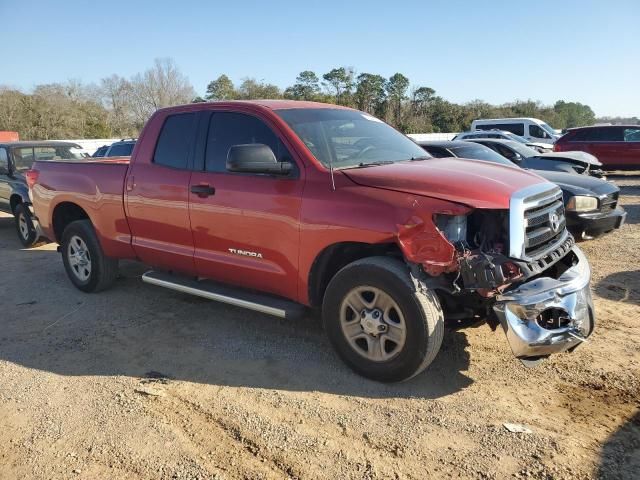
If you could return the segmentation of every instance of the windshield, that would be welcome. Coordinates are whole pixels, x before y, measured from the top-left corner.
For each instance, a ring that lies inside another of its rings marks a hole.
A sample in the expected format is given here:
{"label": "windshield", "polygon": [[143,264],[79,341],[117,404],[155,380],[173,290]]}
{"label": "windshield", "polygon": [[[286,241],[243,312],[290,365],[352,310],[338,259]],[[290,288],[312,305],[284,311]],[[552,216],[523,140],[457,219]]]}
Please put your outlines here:
{"label": "windshield", "polygon": [[554,129],[546,123],[542,122],[542,123],[538,125],[549,134],[553,137],[558,135]]}
{"label": "windshield", "polygon": [[510,132],[506,132],[505,135],[509,140],[515,141],[523,144],[527,144],[528,143],[527,140],[522,137],[517,135]]}
{"label": "windshield", "polygon": [[470,159],[474,159],[488,161],[504,165],[513,166],[515,165],[510,161],[496,152],[489,148],[481,145],[468,145],[470,146],[453,147],[449,149],[458,157]]}
{"label": "windshield", "polygon": [[539,155],[539,152],[536,150],[523,144],[514,142],[508,143],[508,147],[520,154],[522,156],[526,158],[537,156]]}
{"label": "windshield", "polygon": [[322,109],[294,109],[276,110],[277,114],[289,125],[314,155],[325,167],[329,167],[332,161],[335,168],[345,168],[403,161],[430,157],[425,151],[410,139],[378,119],[365,113],[351,110],[320,108]]}

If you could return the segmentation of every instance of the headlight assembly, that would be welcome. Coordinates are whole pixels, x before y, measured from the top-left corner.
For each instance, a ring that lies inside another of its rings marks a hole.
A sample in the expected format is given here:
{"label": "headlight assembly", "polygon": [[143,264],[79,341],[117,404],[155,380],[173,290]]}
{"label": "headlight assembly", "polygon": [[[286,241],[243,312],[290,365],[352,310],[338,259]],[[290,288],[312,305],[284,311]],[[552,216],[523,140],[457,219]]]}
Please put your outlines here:
{"label": "headlight assembly", "polygon": [[435,214],[434,219],[435,223],[439,231],[453,244],[466,241],[467,233],[467,217],[464,215],[460,215],[456,216],[443,214]]}
{"label": "headlight assembly", "polygon": [[581,212],[586,212],[596,210],[598,209],[598,199],[594,197],[586,196],[574,196],[569,199],[567,204],[566,209],[570,211]]}

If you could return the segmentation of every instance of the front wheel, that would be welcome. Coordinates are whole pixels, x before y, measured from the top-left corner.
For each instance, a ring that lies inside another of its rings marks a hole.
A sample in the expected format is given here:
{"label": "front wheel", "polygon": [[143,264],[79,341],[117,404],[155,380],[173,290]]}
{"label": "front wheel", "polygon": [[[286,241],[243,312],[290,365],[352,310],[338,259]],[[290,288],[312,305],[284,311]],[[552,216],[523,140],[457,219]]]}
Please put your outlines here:
{"label": "front wheel", "polygon": [[23,246],[28,248],[36,244],[38,239],[38,235],[28,208],[23,204],[21,203],[16,206],[14,214],[16,228],[19,239]]}
{"label": "front wheel", "polygon": [[359,374],[376,381],[391,382],[406,380],[422,372],[433,360],[441,347],[444,331],[444,318],[438,299],[432,291],[416,287],[405,264],[397,259],[383,257],[370,257],[353,262],[339,271],[329,283],[323,301],[323,320],[329,339],[344,362]]}
{"label": "front wheel", "polygon": [[98,292],[111,286],[118,274],[118,261],[104,255],[94,228],[89,220],[78,220],[70,223],[64,230],[61,241],[61,250],[65,269],[72,283],[80,290],[86,292]]}

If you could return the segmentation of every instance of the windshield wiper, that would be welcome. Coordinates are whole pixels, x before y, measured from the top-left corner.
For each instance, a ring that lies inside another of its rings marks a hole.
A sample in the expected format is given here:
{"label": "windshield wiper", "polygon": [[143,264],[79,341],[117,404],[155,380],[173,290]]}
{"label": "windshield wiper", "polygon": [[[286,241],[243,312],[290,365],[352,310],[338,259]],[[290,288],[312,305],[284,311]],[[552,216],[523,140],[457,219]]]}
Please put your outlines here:
{"label": "windshield wiper", "polygon": [[393,161],[386,160],[384,161],[366,162],[362,162],[358,164],[358,167],[380,166],[383,165],[391,164],[396,163]]}
{"label": "windshield wiper", "polygon": [[413,157],[408,160],[411,161],[420,161],[425,160],[433,158],[429,156],[421,156],[419,157]]}

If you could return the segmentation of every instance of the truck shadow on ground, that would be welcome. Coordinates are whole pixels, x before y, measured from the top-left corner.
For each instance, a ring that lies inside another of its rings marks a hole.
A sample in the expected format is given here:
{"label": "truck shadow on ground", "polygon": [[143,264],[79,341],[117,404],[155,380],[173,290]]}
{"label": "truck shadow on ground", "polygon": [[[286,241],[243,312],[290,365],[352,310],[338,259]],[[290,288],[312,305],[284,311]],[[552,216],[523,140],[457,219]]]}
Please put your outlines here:
{"label": "truck shadow on ground", "polygon": [[619,272],[608,275],[599,281],[596,286],[596,291],[597,295],[610,300],[619,301],[640,305],[640,292],[637,287],[638,281],[640,277],[640,270],[632,271]]}
{"label": "truck shadow on ground", "polygon": [[317,320],[311,317],[298,321],[284,320],[144,284],[140,278],[146,267],[130,262],[121,263],[121,276],[112,289],[98,294],[84,294],[72,287],[66,276],[59,255],[52,249],[21,250],[12,225],[6,225],[6,219],[0,219],[0,263],[5,266],[5,277],[0,283],[5,292],[0,304],[0,359],[27,367],[63,375],[97,375],[143,377],[154,371],[173,379],[215,385],[319,392],[367,397],[438,398],[459,391],[473,383],[464,373],[469,367],[468,341],[464,332],[448,330],[440,353],[428,370],[407,382],[396,384],[382,384],[367,380],[351,372],[335,355]]}
{"label": "truck shadow on ground", "polygon": [[634,416],[610,437],[606,442],[602,449],[600,457],[600,465],[598,471],[598,478],[607,479],[617,479],[621,480],[625,479],[638,478],[640,471],[640,412],[637,412]]}

